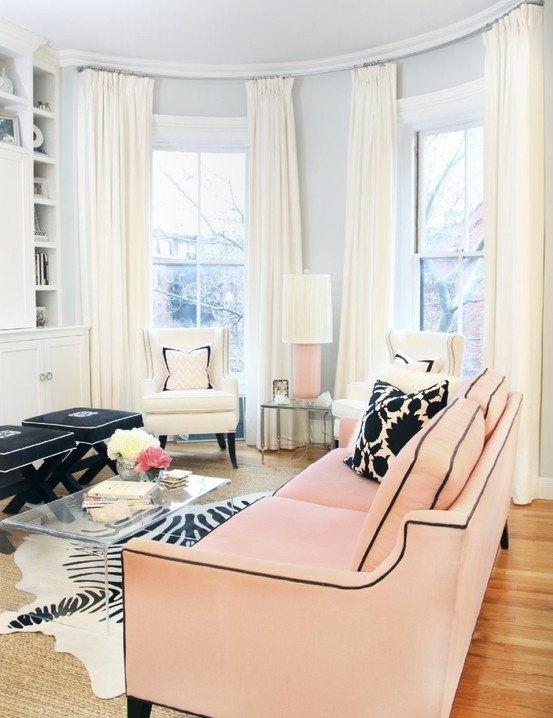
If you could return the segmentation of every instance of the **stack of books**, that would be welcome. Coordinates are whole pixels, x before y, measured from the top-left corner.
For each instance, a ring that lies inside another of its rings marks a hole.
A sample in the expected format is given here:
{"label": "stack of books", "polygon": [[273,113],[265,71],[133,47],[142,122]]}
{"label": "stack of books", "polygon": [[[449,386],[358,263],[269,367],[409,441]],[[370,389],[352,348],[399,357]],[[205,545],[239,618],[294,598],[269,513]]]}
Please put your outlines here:
{"label": "stack of books", "polygon": [[158,488],[156,484],[151,482],[131,481],[126,481],[114,479],[108,479],[90,488],[83,500],[83,508],[89,511],[99,508],[105,507],[118,501],[125,501],[131,510],[135,510],[152,507],[152,495]]}
{"label": "stack of books", "polygon": [[165,489],[171,490],[183,488],[188,484],[188,477],[191,473],[191,471],[175,469],[167,471],[161,483]]}

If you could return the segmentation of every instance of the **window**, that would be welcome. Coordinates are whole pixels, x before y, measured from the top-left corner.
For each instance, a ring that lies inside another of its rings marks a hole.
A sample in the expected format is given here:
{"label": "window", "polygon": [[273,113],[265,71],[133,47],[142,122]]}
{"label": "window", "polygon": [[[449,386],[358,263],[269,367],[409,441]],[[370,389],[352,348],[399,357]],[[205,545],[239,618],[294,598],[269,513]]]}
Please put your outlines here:
{"label": "window", "polygon": [[460,332],[466,335],[465,374],[477,372],[481,363],[484,326],[484,245],[483,222],[483,128],[480,124],[453,129],[420,131],[416,135],[416,172],[417,182],[416,255],[419,265],[420,329],[429,331]]}
{"label": "window", "polygon": [[226,147],[219,139],[215,148],[204,142],[192,149],[189,141],[181,144],[173,139],[171,148],[154,146],[152,180],[152,273],[153,323],[155,327],[228,325],[231,329],[230,368],[233,373],[243,372],[245,264],[246,153],[245,148]]}

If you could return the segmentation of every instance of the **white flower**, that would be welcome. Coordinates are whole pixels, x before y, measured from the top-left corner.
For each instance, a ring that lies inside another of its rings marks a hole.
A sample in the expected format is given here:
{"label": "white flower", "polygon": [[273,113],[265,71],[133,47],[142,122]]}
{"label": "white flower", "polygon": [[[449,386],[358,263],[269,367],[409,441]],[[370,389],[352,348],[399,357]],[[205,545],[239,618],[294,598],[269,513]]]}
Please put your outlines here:
{"label": "white flower", "polygon": [[107,445],[107,454],[110,459],[115,460],[122,458],[126,460],[135,461],[143,450],[149,447],[160,447],[159,439],[148,433],[143,429],[139,428],[134,428],[129,430],[117,429],[110,439]]}

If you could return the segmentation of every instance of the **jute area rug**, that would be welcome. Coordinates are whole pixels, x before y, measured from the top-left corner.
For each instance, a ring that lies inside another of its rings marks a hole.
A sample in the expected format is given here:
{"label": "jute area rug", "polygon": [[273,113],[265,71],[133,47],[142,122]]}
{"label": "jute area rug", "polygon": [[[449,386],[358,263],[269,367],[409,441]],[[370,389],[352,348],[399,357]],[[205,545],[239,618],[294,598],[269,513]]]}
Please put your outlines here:
{"label": "jute area rug", "polygon": [[[41,716],[52,718],[84,717],[89,718],[124,718],[126,714],[126,700],[124,695],[103,700],[96,697],[91,688],[90,678],[84,665],[73,654],[56,652],[54,637],[38,633],[17,633],[0,636],[0,716],[8,718],[37,718]],[[186,468],[198,474],[231,478],[235,496],[259,492],[272,492],[294,476],[302,467],[269,467],[258,464],[245,465],[233,471],[223,457],[214,452],[213,458],[176,457],[172,466]],[[154,706],[151,718],[171,718],[188,715],[170,709]],[[97,480],[105,478],[105,474],[99,476]],[[0,502],[0,509],[6,502]]]}

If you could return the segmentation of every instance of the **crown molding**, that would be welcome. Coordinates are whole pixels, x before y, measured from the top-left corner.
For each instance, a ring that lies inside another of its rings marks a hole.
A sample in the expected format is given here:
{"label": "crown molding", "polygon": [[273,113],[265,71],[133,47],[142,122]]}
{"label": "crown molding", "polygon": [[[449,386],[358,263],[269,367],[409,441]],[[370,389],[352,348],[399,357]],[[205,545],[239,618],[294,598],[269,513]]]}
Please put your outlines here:
{"label": "crown molding", "polygon": [[63,50],[59,52],[59,60],[62,67],[90,65],[156,77],[183,79],[248,79],[261,76],[303,76],[351,69],[359,65],[388,61],[394,61],[431,50],[451,43],[483,31],[494,22],[517,6],[523,4],[526,0],[501,0],[485,10],[464,20],[429,33],[355,53],[301,62],[295,62],[240,65],[221,65],[172,63],[136,58],[126,58],[118,56],[109,56],[75,50]]}
{"label": "crown molding", "polygon": [[0,18],[0,43],[4,49],[10,48],[14,55],[18,54],[22,55],[34,53],[40,47],[48,43],[47,38],[43,37],[14,24],[4,19]]}

